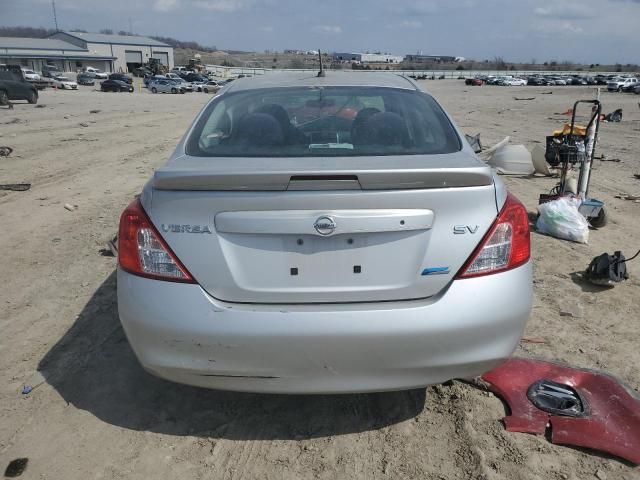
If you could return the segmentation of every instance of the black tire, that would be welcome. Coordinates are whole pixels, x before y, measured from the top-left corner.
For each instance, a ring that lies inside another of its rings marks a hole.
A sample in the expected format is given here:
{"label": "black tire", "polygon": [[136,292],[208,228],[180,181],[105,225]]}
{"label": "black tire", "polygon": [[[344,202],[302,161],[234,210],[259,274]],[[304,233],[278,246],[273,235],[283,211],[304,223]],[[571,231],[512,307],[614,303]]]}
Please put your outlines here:
{"label": "black tire", "polygon": [[204,93],[208,93],[210,91],[206,88],[204,88],[203,91]]}
{"label": "black tire", "polygon": [[184,94],[185,92],[185,90],[181,89],[180,90],[180,94]]}
{"label": "black tire", "polygon": [[152,93],[155,94],[157,93],[157,89],[154,87],[152,87],[151,90]]}
{"label": "black tire", "polygon": [[172,88],[171,91],[172,94],[176,94],[178,93],[176,88]]}
{"label": "black tire", "polygon": [[623,91],[623,87],[621,86],[619,86],[617,90],[618,92],[622,92]]}
{"label": "black tire", "polygon": [[595,217],[590,218],[589,223],[595,228],[601,228],[607,225],[607,219],[608,221],[606,214],[604,207],[602,207],[598,215]]}
{"label": "black tire", "polygon": [[120,89],[117,87],[112,87],[111,91],[115,93],[119,93]]}
{"label": "black tire", "polygon": [[31,93],[27,99],[28,103],[31,104],[37,104],[38,100],[38,96],[37,92],[31,92]]}
{"label": "black tire", "polygon": [[133,87],[129,87],[129,90],[128,88],[129,93],[133,93],[134,92],[134,88]]}
{"label": "black tire", "polygon": [[8,105],[9,101],[8,95],[7,95],[6,91],[2,90],[0,90],[0,105]]}

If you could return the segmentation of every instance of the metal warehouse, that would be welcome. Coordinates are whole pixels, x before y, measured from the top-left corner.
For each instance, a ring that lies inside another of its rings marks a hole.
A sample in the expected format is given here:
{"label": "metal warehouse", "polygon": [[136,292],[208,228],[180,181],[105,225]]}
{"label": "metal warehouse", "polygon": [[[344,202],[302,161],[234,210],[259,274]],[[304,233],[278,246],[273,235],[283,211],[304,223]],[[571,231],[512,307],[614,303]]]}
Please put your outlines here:
{"label": "metal warehouse", "polygon": [[108,70],[115,72],[125,72],[130,71],[148,62],[150,58],[156,58],[164,65],[170,68],[174,67],[173,47],[148,37],[128,35],[120,35],[102,34],[68,31],[54,33],[51,37],[73,44],[97,55],[114,57],[113,68]]}
{"label": "metal warehouse", "polygon": [[110,72],[115,58],[111,55],[102,55],[58,39],[47,38],[43,39],[35,38],[0,37],[0,63],[11,64],[17,64],[23,67],[41,72],[43,65],[54,65],[63,71],[75,71],[89,66]]}
{"label": "metal warehouse", "polygon": [[147,37],[128,35],[108,35],[69,31],[55,33],[51,37],[42,39],[34,38],[0,37],[0,63],[15,64],[38,71],[45,65],[54,65],[63,71],[73,72],[88,67],[92,67],[109,72],[126,72],[149,62],[149,58],[155,58],[171,69],[174,65],[173,47]]}

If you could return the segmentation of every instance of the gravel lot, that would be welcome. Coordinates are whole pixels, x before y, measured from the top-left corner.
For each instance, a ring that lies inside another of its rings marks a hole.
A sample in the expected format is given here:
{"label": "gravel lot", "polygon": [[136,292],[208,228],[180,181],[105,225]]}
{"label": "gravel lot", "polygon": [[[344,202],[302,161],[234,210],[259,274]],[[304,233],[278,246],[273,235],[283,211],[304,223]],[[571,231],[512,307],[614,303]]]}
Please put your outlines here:
{"label": "gravel lot", "polygon": [[[550,444],[544,437],[505,432],[500,422],[505,410],[498,398],[460,382],[407,392],[337,396],[278,396],[209,391],[169,383],[146,374],[137,363],[119,325],[115,291],[115,259],[100,252],[117,229],[118,216],[157,166],[163,163],[199,109],[211,97],[204,94],[166,95],[100,93],[87,86],[77,91],[42,91],[38,108],[20,102],[12,111],[0,107],[0,144],[15,148],[10,158],[0,158],[0,183],[33,183],[27,192],[0,192],[2,282],[0,300],[0,469],[19,456],[30,458],[24,478],[57,479],[183,478],[254,479],[364,478],[369,479],[587,479],[591,478],[640,479],[640,470],[612,457]],[[599,151],[620,163],[595,161],[591,195],[606,202],[610,221],[607,227],[590,233],[590,245],[578,245],[532,233],[536,299],[526,337],[544,339],[544,343],[523,343],[515,355],[560,360],[576,366],[608,370],[636,390],[640,387],[639,309],[640,261],[630,264],[631,280],[604,292],[577,282],[573,273],[584,269],[594,255],[619,249],[631,256],[640,246],[640,204],[614,198],[619,192],[640,195],[640,182],[632,174],[640,172],[640,96],[602,93],[606,112],[624,108],[623,123],[602,125]],[[485,146],[510,135],[513,142],[533,146],[566,120],[562,115],[578,98],[594,98],[591,87],[465,87],[462,81],[430,81],[426,84],[468,134],[480,132]],[[534,213],[539,193],[548,191],[557,181],[549,178],[507,178],[507,185]],[[30,395],[20,394],[24,384],[38,385]],[[536,98],[530,101],[515,101],[514,96]]]}

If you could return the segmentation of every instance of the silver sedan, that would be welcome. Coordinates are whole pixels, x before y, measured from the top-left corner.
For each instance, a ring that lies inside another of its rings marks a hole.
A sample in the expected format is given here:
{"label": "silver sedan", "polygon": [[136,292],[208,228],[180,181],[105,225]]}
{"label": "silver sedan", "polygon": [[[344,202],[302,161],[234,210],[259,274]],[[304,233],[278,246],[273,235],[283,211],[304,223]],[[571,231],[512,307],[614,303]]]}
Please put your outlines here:
{"label": "silver sedan", "polygon": [[175,94],[180,93],[184,93],[184,89],[180,86],[173,82],[167,79],[159,79],[151,81],[148,85],[148,89],[153,93],[171,93]]}
{"label": "silver sedan", "polygon": [[132,347],[145,370],[172,381],[210,388],[262,392],[305,393],[361,392],[406,389],[482,374],[507,359],[518,345],[533,302],[528,212],[485,163],[478,159],[458,128],[434,98],[409,79],[386,73],[327,72],[325,77],[296,73],[271,74],[232,82],[203,108],[165,166],[157,170],[140,195],[121,215],[119,237],[118,299],[120,319]]}

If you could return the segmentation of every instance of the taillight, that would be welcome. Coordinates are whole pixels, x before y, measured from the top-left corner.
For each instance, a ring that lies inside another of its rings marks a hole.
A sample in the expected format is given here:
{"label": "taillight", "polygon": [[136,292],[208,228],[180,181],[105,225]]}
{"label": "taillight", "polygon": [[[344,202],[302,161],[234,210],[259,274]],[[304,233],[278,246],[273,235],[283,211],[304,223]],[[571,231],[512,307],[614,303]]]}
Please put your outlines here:
{"label": "taillight", "polygon": [[468,278],[496,273],[512,269],[522,265],[530,259],[530,238],[528,214],[525,208],[515,196],[508,194],[504,205],[496,220],[479,245],[459,272],[456,278]]}
{"label": "taillight", "polygon": [[174,254],[149,219],[140,202],[137,198],[128,206],[122,214],[120,220],[118,239],[118,257],[120,267],[130,273],[150,278],[178,282],[195,283],[191,275]]}

